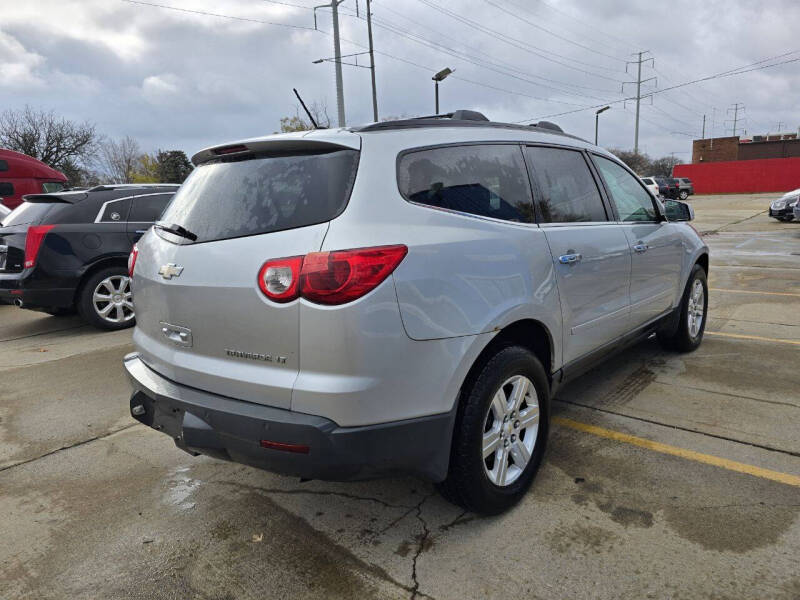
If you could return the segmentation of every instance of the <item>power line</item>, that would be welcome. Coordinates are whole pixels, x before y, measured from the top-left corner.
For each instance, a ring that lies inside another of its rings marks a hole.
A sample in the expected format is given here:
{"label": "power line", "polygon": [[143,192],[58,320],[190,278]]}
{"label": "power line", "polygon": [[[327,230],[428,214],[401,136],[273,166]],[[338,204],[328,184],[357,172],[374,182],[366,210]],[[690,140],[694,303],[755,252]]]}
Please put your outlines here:
{"label": "power line", "polygon": [[[540,53],[543,50],[523,41],[512,37],[497,30],[492,29],[441,6],[429,0],[417,0],[421,3],[493,38],[504,42],[512,46],[540,57],[554,63],[580,72],[588,75],[621,84],[622,80],[607,76],[591,71],[570,65],[554,59]],[[587,65],[593,68],[605,70],[613,72],[615,70],[595,65]],[[535,47],[539,52],[530,49]],[[575,59],[568,59],[575,61]]]}
{"label": "power line", "polygon": [[154,7],[181,12],[201,15],[219,17],[239,21],[256,23],[266,25],[280,26],[295,29],[314,31],[315,30],[311,27],[282,23],[273,22],[251,18],[240,17],[192,9],[187,9],[138,0],[120,0],[125,3]]}
{"label": "power line", "polygon": [[[596,25],[589,25],[567,13],[547,3],[542,0],[538,0],[538,4],[557,13],[565,16],[571,20],[595,32],[597,31]],[[619,52],[621,47],[625,53],[629,53],[633,46],[630,46],[628,40],[623,44],[615,43],[616,47],[609,45],[594,37],[581,33],[584,38],[607,48],[615,52]],[[541,18],[541,16],[526,6],[517,3],[510,0],[506,0],[506,3],[535,17]],[[606,34],[608,39],[619,39],[610,34]]]}
{"label": "power line", "polygon": [[543,31],[556,38],[599,55],[624,63],[626,62],[624,59],[598,51],[590,47],[555,33],[521,16],[490,0],[484,0],[485,2],[537,29]]}
{"label": "power line", "polygon": [[[735,69],[707,76],[650,92],[650,95],[664,93],[668,91],[711,80],[723,78],[775,67],[800,61],[800,58],[794,58],[779,62],[743,70],[739,70]],[[614,104],[636,99],[633,97],[616,100],[612,100],[579,109],[553,114],[520,120],[518,123],[556,117],[601,107],[607,104]],[[758,62],[762,63],[769,60],[773,60],[779,57],[772,57]],[[799,52],[798,50],[788,54]],[[738,69],[744,69],[743,66]]]}

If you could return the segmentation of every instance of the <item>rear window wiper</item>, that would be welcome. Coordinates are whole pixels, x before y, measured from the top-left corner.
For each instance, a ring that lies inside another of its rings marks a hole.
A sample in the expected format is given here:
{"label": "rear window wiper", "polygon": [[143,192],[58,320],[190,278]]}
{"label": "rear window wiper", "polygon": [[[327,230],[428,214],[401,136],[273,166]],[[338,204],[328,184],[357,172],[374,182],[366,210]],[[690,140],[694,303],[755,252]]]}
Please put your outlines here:
{"label": "rear window wiper", "polygon": [[157,221],[154,225],[154,227],[193,241],[197,241],[197,235],[180,225],[161,221]]}

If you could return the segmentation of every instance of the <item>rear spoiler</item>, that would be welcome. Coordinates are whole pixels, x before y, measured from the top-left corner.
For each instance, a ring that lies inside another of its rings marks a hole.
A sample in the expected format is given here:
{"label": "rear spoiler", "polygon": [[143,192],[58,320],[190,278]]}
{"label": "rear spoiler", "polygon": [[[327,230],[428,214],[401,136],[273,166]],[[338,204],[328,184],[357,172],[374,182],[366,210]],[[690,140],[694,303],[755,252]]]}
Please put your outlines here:
{"label": "rear spoiler", "polygon": [[225,157],[243,157],[264,152],[273,152],[285,153],[311,151],[330,151],[338,149],[349,149],[360,150],[361,142],[361,137],[348,131],[336,130],[312,130],[287,134],[280,134],[226,144],[205,149],[195,154],[192,158],[193,164],[197,166],[209,161]]}
{"label": "rear spoiler", "polygon": [[70,192],[68,193],[33,194],[23,195],[22,200],[26,202],[39,203],[65,203],[74,204],[88,197],[86,193]]}

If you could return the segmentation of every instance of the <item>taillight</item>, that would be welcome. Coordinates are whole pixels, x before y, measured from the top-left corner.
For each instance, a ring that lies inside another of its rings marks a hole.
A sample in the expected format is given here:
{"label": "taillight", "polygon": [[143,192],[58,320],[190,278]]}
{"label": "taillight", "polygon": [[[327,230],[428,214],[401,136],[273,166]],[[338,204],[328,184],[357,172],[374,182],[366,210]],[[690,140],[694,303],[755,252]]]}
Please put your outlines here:
{"label": "taillight", "polygon": [[337,251],[311,253],[303,257],[293,257],[267,261],[260,270],[258,281],[260,289],[270,299],[277,302],[288,302],[301,297],[318,304],[339,305],[358,299],[374,289],[390,275],[407,254],[407,248],[404,244]]}
{"label": "taillight", "polygon": [[139,253],[137,244],[134,244],[131,252],[128,258],[128,272],[130,277],[132,277],[134,270],[136,261]]}
{"label": "taillight", "polygon": [[25,247],[24,268],[29,268],[35,265],[41,245],[46,235],[55,225],[40,225],[38,226],[30,226],[27,231]]}
{"label": "taillight", "polygon": [[258,283],[261,290],[270,300],[280,303],[289,302],[299,297],[300,278],[303,261],[303,256],[297,256],[267,261],[261,268],[258,277]]}

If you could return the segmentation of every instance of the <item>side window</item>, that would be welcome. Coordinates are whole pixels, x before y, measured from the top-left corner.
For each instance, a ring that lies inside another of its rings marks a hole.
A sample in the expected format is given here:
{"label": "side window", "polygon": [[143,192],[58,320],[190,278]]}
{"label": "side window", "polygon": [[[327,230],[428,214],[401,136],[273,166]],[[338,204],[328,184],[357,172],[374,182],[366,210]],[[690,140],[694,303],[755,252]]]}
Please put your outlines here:
{"label": "side window", "polygon": [[532,223],[534,218],[529,182],[520,148],[516,145],[471,145],[437,148],[408,153],[401,158],[398,167],[398,180],[400,191],[407,200],[425,205],[510,221]]}
{"label": "side window", "polygon": [[590,222],[607,221],[607,216],[600,193],[588,165],[581,152],[572,150],[531,146],[526,149],[538,182],[542,196],[539,201],[542,222],[548,223],[571,222]]}
{"label": "side window", "polygon": [[14,187],[12,183],[6,182],[0,182],[0,197],[14,196]]}
{"label": "side window", "polygon": [[652,179],[648,178],[643,178],[642,181],[644,184],[649,185],[653,185],[654,183]]}
{"label": "side window", "polygon": [[606,185],[609,194],[616,207],[621,221],[633,222],[638,221],[657,221],[657,215],[651,194],[638,182],[636,178],[620,165],[609,159],[595,155],[594,160]]}
{"label": "side window", "polygon": [[155,222],[159,219],[165,208],[174,194],[162,194],[146,195],[133,198],[129,219],[130,222]]}
{"label": "side window", "polygon": [[0,172],[7,171],[9,170],[8,164],[6,160],[0,160]]}
{"label": "side window", "polygon": [[123,222],[127,219],[129,208],[130,210],[130,199],[128,198],[107,202],[101,209],[101,211],[96,220],[96,222],[110,223]]}
{"label": "side window", "polygon": [[46,193],[53,193],[61,191],[65,189],[64,183],[59,182],[43,182],[42,185],[43,191]]}

